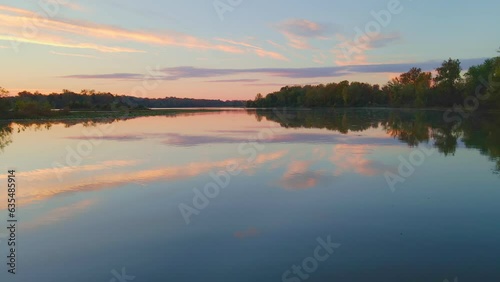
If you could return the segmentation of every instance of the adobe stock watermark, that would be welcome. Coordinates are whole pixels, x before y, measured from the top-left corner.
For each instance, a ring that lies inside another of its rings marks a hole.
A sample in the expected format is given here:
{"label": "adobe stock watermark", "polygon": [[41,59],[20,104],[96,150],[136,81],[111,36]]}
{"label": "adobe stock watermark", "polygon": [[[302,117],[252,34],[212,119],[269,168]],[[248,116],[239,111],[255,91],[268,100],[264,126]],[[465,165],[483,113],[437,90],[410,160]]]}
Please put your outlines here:
{"label": "adobe stock watermark", "polygon": [[[29,20],[23,19],[22,36],[26,39],[34,39],[38,35],[40,31],[39,29],[43,21],[47,22],[47,20],[51,19],[57,16],[61,10],[61,6],[68,3],[66,0],[38,0],[37,3],[42,12],[38,13],[34,13]],[[23,42],[15,39],[11,39],[10,43],[15,53],[19,53],[19,48]]]}
{"label": "adobe stock watermark", "polygon": [[390,0],[387,4],[386,8],[379,11],[373,11],[369,12],[374,19],[365,24],[364,28],[354,27],[355,35],[352,40],[346,40],[337,46],[341,49],[345,62],[347,63],[352,60],[353,55],[360,54],[371,48],[371,42],[379,37],[382,31],[382,29],[388,27],[392,21],[393,17],[402,13],[405,8],[399,0]]}
{"label": "adobe stock watermark", "polygon": [[495,79],[492,73],[489,77],[487,82],[482,76],[479,80],[481,84],[477,86],[473,95],[470,95],[464,99],[463,104],[458,105],[454,105],[451,109],[449,109],[443,114],[443,118],[445,122],[450,123],[454,123],[453,128],[455,130],[462,124],[463,120],[470,118],[478,109],[481,103],[485,101],[491,97],[492,93],[495,93],[500,87],[500,78]]}
{"label": "adobe stock watermark", "polygon": [[[65,147],[66,153],[64,160],[64,165],[59,162],[55,161],[51,164],[60,183],[63,181],[62,175],[65,168],[75,168],[81,165],[84,159],[92,154],[93,150],[103,142],[102,137],[113,132],[115,129],[115,123],[105,123],[89,129],[85,128],[82,130],[82,134],[89,139],[87,140],[81,140],[73,147],[68,145]],[[155,70],[148,66],[142,82],[131,90],[131,95],[137,97],[145,97],[149,90],[150,92],[160,86],[162,74],[159,66],[157,66]],[[123,115],[116,117],[119,119],[126,118],[130,115],[129,108],[124,106],[117,108],[116,105],[112,105],[112,111],[118,112],[123,111]],[[130,106],[134,106],[134,102],[132,102],[125,99],[121,101]]]}
{"label": "adobe stock watermark", "polygon": [[[217,172],[218,173],[210,172],[209,175],[212,180],[205,185],[202,190],[195,188],[193,190],[192,206],[181,202],[178,206],[180,212],[187,226],[191,223],[191,217],[199,214],[210,205],[210,201],[218,197],[221,191],[229,186],[232,177],[237,176],[243,171],[243,166],[244,164],[249,165],[254,164],[258,157],[259,153],[263,151],[265,147],[262,143],[273,138],[277,133],[283,131],[283,129],[278,123],[278,127],[271,127],[260,130],[257,135],[250,137],[248,141],[239,144],[238,149],[238,154],[246,157],[243,164],[242,163],[237,163],[229,164],[225,169]],[[274,112],[282,122],[286,122],[286,117],[275,109]]]}
{"label": "adobe stock watermark", "polygon": [[319,264],[329,259],[334,252],[335,249],[339,248],[342,245],[338,243],[334,243],[331,241],[331,237],[329,234],[324,241],[320,236],[316,240],[318,245],[313,251],[312,256],[307,257],[302,260],[298,265],[294,265],[289,269],[284,272],[281,277],[283,282],[300,282],[309,279],[312,274],[319,268]]}
{"label": "adobe stock watermark", "polygon": [[121,270],[121,273],[117,271],[114,268],[111,272],[111,273],[113,276],[113,278],[108,281],[110,282],[123,282],[132,281],[136,278],[135,276],[131,276],[126,274],[126,269],[124,266]]}
{"label": "adobe stock watermark", "polygon": [[216,0],[213,2],[213,6],[218,16],[221,21],[224,21],[224,14],[228,12],[232,12],[238,7],[242,4],[243,0]]}
{"label": "adobe stock watermark", "polygon": [[432,147],[428,148],[424,146],[417,147],[406,157],[399,155],[398,159],[400,163],[397,170],[397,174],[393,172],[387,171],[383,174],[388,185],[392,192],[396,192],[396,185],[399,183],[403,183],[410,177],[414,174],[417,168],[423,165],[427,158],[428,158],[436,152],[436,149]]}

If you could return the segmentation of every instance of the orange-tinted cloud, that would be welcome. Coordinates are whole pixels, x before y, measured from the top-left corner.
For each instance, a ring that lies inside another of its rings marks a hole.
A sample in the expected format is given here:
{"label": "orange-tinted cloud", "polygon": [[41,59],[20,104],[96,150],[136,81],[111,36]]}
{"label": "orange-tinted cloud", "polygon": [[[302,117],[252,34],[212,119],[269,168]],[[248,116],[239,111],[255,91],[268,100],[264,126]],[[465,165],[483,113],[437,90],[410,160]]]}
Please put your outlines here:
{"label": "orange-tinted cloud", "polygon": [[35,13],[31,11],[26,10],[14,7],[2,5],[0,5],[0,10],[6,12],[16,14],[24,15],[28,16],[32,16],[36,14]]}
{"label": "orange-tinted cloud", "polygon": [[50,53],[55,55],[66,56],[74,57],[91,58],[98,58],[98,57],[90,55],[81,54],[65,53],[61,52],[51,51]]}
{"label": "orange-tinted cloud", "polygon": [[[24,182],[28,183],[37,182],[48,180],[52,180],[58,177],[64,178],[69,175],[77,173],[88,172],[104,171],[105,170],[121,168],[129,166],[133,166],[139,164],[139,161],[119,160],[113,161],[106,161],[95,164],[90,165],[86,165],[75,167],[69,166],[57,167],[35,170],[23,172],[18,172],[17,175],[22,178]],[[0,178],[7,178],[7,174],[1,174]]]}
{"label": "orange-tinted cloud", "polygon": [[[139,50],[129,48],[105,46],[97,44],[89,43],[80,43],[70,42],[64,39],[58,40],[53,37],[49,37],[45,35],[39,35],[35,38],[28,38],[21,36],[12,36],[0,35],[0,40],[9,41],[13,43],[13,46],[17,46],[18,43],[26,43],[58,47],[80,49],[88,49],[95,50],[106,53],[122,52],[125,53],[139,53],[144,52]],[[0,26],[0,33],[2,30]]]}
{"label": "orange-tinted cloud", "polygon": [[268,51],[258,49],[254,51],[258,56],[262,57],[266,57],[278,60],[289,61],[285,56],[281,54],[276,52]]}
{"label": "orange-tinted cloud", "polygon": [[[88,37],[89,39],[96,38],[111,40],[136,42],[166,46],[173,46],[193,49],[210,50],[215,50],[232,53],[243,53],[244,51],[238,47],[211,43],[205,40],[186,34],[171,31],[167,31],[160,33],[155,33],[143,31],[135,31],[117,27],[84,21],[64,20],[53,18],[34,17],[32,12],[26,10],[5,6],[0,6],[1,15],[0,20],[0,31],[12,34],[11,36],[1,36],[0,40],[16,40],[22,42],[72,48],[89,48],[104,52],[123,52],[140,51],[128,48],[106,47],[91,43],[74,43],[70,44],[67,40],[61,41],[48,40],[37,31],[43,30],[44,34],[48,32],[62,32],[71,35],[76,35]],[[33,34],[27,36],[26,32],[29,28]],[[4,12],[15,13],[15,16],[5,14]]]}

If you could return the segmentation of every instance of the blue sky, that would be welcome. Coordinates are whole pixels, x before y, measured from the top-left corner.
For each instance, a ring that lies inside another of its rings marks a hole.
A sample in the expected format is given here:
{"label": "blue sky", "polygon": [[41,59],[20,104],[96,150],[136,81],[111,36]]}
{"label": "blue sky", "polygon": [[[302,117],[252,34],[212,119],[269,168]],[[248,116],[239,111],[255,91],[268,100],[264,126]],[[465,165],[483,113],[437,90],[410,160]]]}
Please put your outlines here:
{"label": "blue sky", "polygon": [[0,84],[14,93],[25,89],[47,93],[65,88],[76,91],[87,88],[127,95],[155,97],[175,96],[183,97],[234,99],[251,99],[258,93],[268,93],[288,84],[312,84],[325,83],[347,79],[383,84],[397,74],[415,65],[430,71],[448,57],[462,59],[464,68],[495,55],[500,43],[500,33],[494,29],[499,25],[500,1],[414,1],[410,0],[330,1],[279,0],[275,1],[247,0],[135,1],[128,0],[88,1],[52,0],[4,1],[0,3],[0,55],[8,70],[4,69]]}

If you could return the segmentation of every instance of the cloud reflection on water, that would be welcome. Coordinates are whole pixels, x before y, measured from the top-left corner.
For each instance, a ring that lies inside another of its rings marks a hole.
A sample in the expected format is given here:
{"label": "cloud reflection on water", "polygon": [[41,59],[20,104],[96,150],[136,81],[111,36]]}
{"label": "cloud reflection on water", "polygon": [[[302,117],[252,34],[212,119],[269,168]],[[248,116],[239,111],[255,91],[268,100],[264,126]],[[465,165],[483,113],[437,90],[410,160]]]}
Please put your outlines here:
{"label": "cloud reflection on water", "polygon": [[[123,186],[131,184],[140,184],[145,185],[152,182],[161,181],[169,182],[199,176],[214,171],[223,170],[229,166],[238,165],[243,171],[250,170],[256,166],[272,162],[284,157],[288,153],[287,149],[270,153],[265,153],[258,155],[254,162],[249,162],[244,158],[234,158],[217,161],[212,161],[194,162],[176,166],[163,167],[139,170],[133,171],[117,171],[116,167],[110,171],[104,171],[100,174],[97,173],[91,177],[82,177],[80,167],[76,167],[67,171],[67,177],[63,183],[55,183],[55,173],[54,169],[45,169],[27,172],[24,173],[23,181],[31,184],[18,191],[17,197],[21,205],[28,205],[38,201],[50,199],[54,197],[75,193],[104,190]],[[6,200],[4,196],[0,198],[0,209],[6,209]],[[84,167],[94,167],[92,166],[81,166]],[[114,162],[108,162],[109,165]]]}
{"label": "cloud reflection on water", "polygon": [[[135,141],[148,140],[154,138],[159,139],[163,139],[162,143],[167,145],[185,147],[200,146],[210,144],[235,144],[248,142],[257,139],[258,133],[238,137],[223,135],[193,135],[174,133],[166,133],[146,134],[133,134],[111,135],[99,137],[77,136],[71,136],[66,138],[77,140],[96,140],[119,141]],[[285,134],[276,134],[264,140],[258,142],[270,144],[275,143],[291,143],[334,144],[342,143],[355,144],[395,145],[399,144],[398,140],[389,139],[382,137],[371,137],[363,136],[355,138],[344,135],[332,133],[289,133]]]}

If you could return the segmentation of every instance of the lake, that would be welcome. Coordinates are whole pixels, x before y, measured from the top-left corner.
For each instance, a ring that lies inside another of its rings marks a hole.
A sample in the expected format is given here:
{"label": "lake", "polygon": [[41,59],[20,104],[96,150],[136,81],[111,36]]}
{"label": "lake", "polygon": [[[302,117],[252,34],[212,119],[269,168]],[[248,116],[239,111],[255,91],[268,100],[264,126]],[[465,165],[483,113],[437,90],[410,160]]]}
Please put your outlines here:
{"label": "lake", "polygon": [[[93,121],[16,122],[0,124],[0,172],[2,180],[0,198],[0,253],[2,257],[0,281],[121,281],[420,281],[500,281],[500,115],[491,114],[447,117],[440,111],[355,109],[306,111],[238,110],[178,114],[173,116]],[[8,243],[7,178],[11,169],[15,169],[16,193],[16,276],[8,273]]]}

